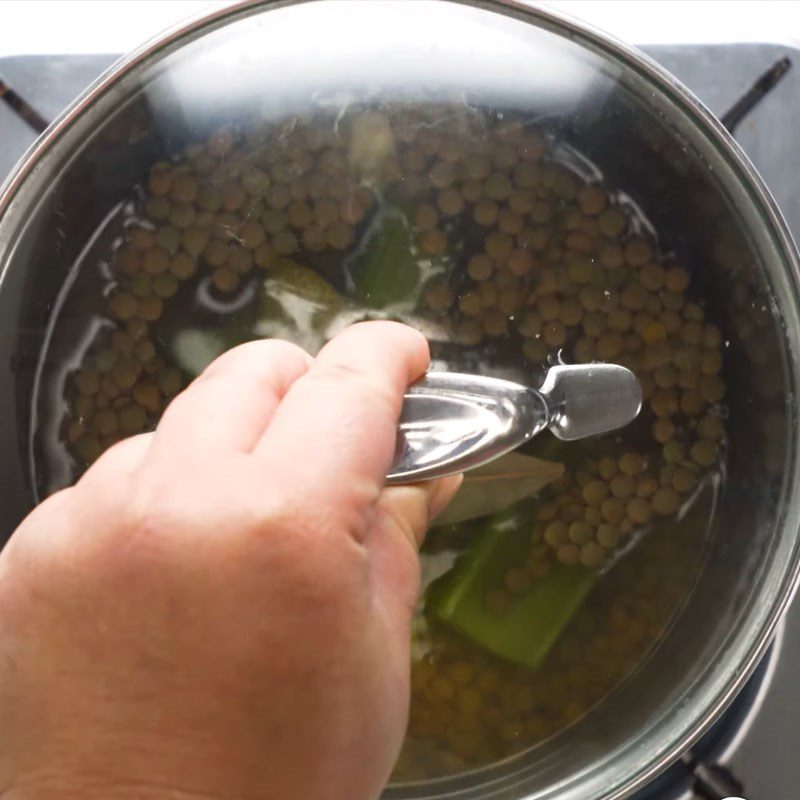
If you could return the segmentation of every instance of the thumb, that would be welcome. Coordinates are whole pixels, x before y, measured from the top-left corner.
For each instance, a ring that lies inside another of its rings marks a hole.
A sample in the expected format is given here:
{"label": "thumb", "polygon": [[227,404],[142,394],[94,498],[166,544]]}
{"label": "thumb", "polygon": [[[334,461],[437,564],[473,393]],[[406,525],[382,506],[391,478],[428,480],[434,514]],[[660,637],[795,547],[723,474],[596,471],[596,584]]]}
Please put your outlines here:
{"label": "thumb", "polygon": [[417,484],[387,487],[382,492],[376,505],[376,520],[365,540],[370,556],[373,595],[389,616],[391,624],[407,639],[409,622],[416,602],[419,585],[419,565],[418,552],[430,523],[448,504],[461,486],[462,476],[457,475]]}

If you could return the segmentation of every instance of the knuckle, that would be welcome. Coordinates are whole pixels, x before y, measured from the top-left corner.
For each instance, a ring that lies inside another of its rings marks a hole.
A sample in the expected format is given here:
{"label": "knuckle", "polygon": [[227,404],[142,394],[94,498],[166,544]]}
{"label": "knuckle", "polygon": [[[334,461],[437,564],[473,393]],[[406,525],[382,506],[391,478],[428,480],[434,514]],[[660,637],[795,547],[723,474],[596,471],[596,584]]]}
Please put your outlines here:
{"label": "knuckle", "polygon": [[181,545],[182,538],[180,533],[187,523],[176,502],[171,500],[166,491],[150,485],[138,487],[118,508],[115,535],[108,536],[101,555],[107,575],[123,593],[132,586],[156,586],[173,573],[186,554]]}
{"label": "knuckle", "polygon": [[140,463],[139,455],[143,453],[153,436],[153,432],[146,432],[120,440],[103,452],[77,483],[91,482],[96,478],[105,485],[116,485],[127,476],[137,471]]}
{"label": "knuckle", "polygon": [[276,339],[261,339],[244,343],[225,352],[212,362],[201,375],[200,379],[214,378],[227,371],[246,363],[248,368],[272,371],[276,362],[289,363],[295,365],[299,368],[306,366],[310,363],[310,356],[300,347],[290,342]]}
{"label": "knuckle", "polygon": [[190,394],[191,390],[209,378],[203,373],[196,378],[185,388],[171,399],[162,414],[156,425],[156,430],[161,429],[166,421],[177,415],[182,416],[184,407],[189,403]]}
{"label": "knuckle", "polygon": [[374,372],[361,369],[339,362],[331,362],[323,364],[318,364],[308,373],[308,377],[327,385],[333,384],[345,388],[353,394],[394,411],[399,405],[401,401],[401,394],[393,389],[381,375]]}
{"label": "knuckle", "polygon": [[151,540],[169,530],[174,530],[180,516],[176,511],[176,487],[167,482],[152,480],[145,476],[131,491],[127,502],[123,504],[120,514],[122,525],[129,540],[134,543],[138,540]]}
{"label": "knuckle", "polygon": [[305,583],[323,592],[328,592],[342,581],[349,583],[354,574],[360,574],[367,565],[367,553],[364,547],[344,530],[337,519],[320,506],[310,506],[301,510],[290,504],[279,504],[272,511],[260,515],[257,523],[252,526],[256,533],[255,549],[270,561],[277,559],[281,571],[291,573],[299,583]]}

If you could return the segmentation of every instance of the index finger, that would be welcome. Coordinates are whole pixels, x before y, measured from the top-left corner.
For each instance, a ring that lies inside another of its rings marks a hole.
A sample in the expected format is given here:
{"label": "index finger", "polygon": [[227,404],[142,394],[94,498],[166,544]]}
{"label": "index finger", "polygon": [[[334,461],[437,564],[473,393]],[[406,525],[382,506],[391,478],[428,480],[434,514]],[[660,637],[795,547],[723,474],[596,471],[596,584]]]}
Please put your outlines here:
{"label": "index finger", "polygon": [[270,339],[253,341],[237,346],[218,357],[182,392],[172,400],[159,421],[149,458],[164,463],[197,463],[201,460],[233,452],[250,452],[268,425],[273,412],[294,380],[304,373],[311,361],[311,357],[300,348],[288,342]]}
{"label": "index finger", "polygon": [[307,372],[292,385],[252,453],[270,466],[270,474],[279,478],[282,490],[290,495],[294,487],[307,504],[314,503],[330,510],[336,509],[356,517],[377,500],[395,453],[397,426],[406,388],[427,370],[430,358],[427,342],[419,332],[399,323],[378,321],[355,324],[333,339],[322,349]]}

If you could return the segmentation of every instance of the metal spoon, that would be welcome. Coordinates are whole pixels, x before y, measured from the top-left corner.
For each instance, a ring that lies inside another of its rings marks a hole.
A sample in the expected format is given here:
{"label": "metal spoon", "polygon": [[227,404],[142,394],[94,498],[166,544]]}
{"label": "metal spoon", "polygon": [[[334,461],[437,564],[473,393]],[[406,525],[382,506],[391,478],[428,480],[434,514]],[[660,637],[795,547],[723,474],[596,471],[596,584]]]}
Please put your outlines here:
{"label": "metal spoon", "polygon": [[430,372],[410,387],[406,395],[399,425],[396,461],[386,478],[389,484],[410,483],[454,474],[480,466],[516,448],[547,428],[559,439],[571,441],[608,432],[623,426],[635,419],[641,408],[641,388],[634,374],[622,366],[610,364],[557,365],[548,370],[540,389],[535,389],[497,378],[446,372]]}

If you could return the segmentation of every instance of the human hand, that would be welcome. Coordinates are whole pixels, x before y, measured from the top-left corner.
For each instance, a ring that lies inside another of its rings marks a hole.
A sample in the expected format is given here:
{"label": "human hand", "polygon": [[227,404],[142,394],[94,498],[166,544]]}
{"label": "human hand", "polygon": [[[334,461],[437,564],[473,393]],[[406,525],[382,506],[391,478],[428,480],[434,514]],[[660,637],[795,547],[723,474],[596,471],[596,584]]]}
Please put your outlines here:
{"label": "human hand", "polygon": [[330,342],[314,360],[290,343],[274,341],[251,342],[224,355],[168,406],[156,432],[121,442],[101,457],[74,486],[51,497],[29,515],[0,556],[0,794],[6,800],[150,798],[366,800],[378,796],[399,751],[407,720],[409,624],[418,588],[417,547],[432,516],[445,505],[459,485],[453,478],[416,486],[383,488],[392,457],[404,389],[428,368],[427,342],[409,327],[376,321],[354,326]]}

